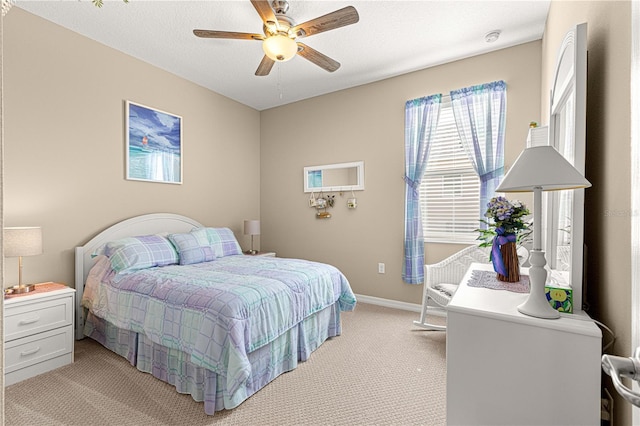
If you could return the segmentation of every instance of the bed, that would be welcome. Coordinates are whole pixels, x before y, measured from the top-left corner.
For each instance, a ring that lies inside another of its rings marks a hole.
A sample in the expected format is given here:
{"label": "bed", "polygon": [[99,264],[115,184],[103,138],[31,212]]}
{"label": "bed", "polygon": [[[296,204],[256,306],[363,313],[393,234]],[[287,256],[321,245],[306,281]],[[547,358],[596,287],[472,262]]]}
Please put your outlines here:
{"label": "bed", "polygon": [[293,370],[327,339],[341,334],[340,313],[355,309],[356,299],[345,276],[334,266],[304,260],[244,255],[229,228],[209,228],[185,216],[160,213],[134,217],[107,228],[81,247],[76,247],[76,339],[90,337],[126,359],[139,370],[175,386],[177,392],[190,394],[195,401],[204,402],[204,411],[209,415],[224,409],[233,409],[282,373]]}

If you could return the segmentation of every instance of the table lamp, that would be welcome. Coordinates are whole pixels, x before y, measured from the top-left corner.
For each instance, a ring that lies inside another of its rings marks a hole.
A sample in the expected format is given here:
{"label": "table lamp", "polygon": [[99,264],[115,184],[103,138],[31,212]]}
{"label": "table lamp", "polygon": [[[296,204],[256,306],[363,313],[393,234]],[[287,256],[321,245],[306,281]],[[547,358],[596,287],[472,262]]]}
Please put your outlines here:
{"label": "table lamp", "polygon": [[251,235],[251,249],[245,253],[254,255],[258,253],[257,250],[254,250],[254,235],[260,235],[260,220],[244,220],[244,235]]}
{"label": "table lamp", "polygon": [[522,304],[518,306],[518,311],[526,315],[547,319],[555,319],[560,317],[559,312],[551,307],[545,295],[545,287],[547,272],[544,267],[546,262],[541,240],[542,191],[584,188],[592,186],[581,173],[570,164],[554,147],[546,145],[527,148],[522,152],[497,188],[496,192],[534,192],[533,245],[530,255],[530,262],[531,266],[529,270],[530,290],[527,300]]}
{"label": "table lamp", "polygon": [[24,293],[29,292],[35,289],[35,284],[24,285],[22,282],[22,275],[23,269],[22,256],[31,256],[43,254],[42,241],[42,233],[40,227],[8,227],[4,229],[4,257],[19,257],[19,280],[18,285],[7,289],[11,293]]}

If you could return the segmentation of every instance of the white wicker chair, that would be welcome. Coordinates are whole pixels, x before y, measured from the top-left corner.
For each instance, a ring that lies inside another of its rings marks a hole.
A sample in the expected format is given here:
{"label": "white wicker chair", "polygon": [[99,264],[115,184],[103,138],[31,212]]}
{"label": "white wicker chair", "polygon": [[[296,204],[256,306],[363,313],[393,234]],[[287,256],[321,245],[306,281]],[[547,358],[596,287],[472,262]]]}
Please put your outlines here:
{"label": "white wicker chair", "polygon": [[419,321],[413,321],[414,325],[418,326],[427,330],[443,331],[446,330],[446,326],[427,323],[427,309],[430,301],[446,310],[448,304],[469,267],[472,263],[489,263],[489,258],[490,248],[481,248],[477,246],[470,246],[454,254],[438,263],[424,266],[425,270],[425,281],[423,289],[423,297],[421,315]]}

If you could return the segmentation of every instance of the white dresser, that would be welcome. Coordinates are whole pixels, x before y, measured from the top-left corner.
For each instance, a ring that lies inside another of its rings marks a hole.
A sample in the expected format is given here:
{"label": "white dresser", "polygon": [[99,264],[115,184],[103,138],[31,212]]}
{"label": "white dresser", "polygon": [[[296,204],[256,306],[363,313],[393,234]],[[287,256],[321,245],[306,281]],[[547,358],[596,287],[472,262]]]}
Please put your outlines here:
{"label": "white dresser", "polygon": [[447,308],[447,424],[452,425],[600,425],[601,331],[584,313],[574,314],[572,318],[563,317],[555,320],[540,319],[524,315],[517,311],[517,306],[526,300],[528,294],[467,286],[473,269],[491,270],[491,265],[473,264]]}
{"label": "white dresser", "polygon": [[12,297],[4,300],[4,321],[5,333],[4,340],[5,370],[5,387],[15,383],[73,362],[74,336],[74,320],[75,290],[60,284],[52,283],[45,283],[38,285],[51,290]]}

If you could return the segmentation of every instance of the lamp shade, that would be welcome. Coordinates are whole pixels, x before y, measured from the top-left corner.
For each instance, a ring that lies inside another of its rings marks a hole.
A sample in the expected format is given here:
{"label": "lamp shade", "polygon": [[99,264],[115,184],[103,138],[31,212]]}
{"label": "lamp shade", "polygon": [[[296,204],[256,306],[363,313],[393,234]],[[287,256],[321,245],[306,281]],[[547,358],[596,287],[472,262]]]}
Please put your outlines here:
{"label": "lamp shade", "polygon": [[8,227],[4,229],[4,257],[14,257],[39,255],[43,253],[42,240],[42,232],[40,227]]}
{"label": "lamp shade", "polygon": [[297,44],[293,39],[281,34],[277,34],[267,38],[263,42],[263,50],[268,57],[274,61],[283,62],[287,61],[294,57],[298,50]]}
{"label": "lamp shade", "polygon": [[245,220],[244,223],[244,234],[247,235],[260,235],[260,221],[258,220]]}
{"label": "lamp shade", "polygon": [[545,191],[584,188],[591,186],[590,182],[553,147],[548,145],[527,148],[522,152],[496,189],[497,192],[531,192],[534,188],[538,187]]}

